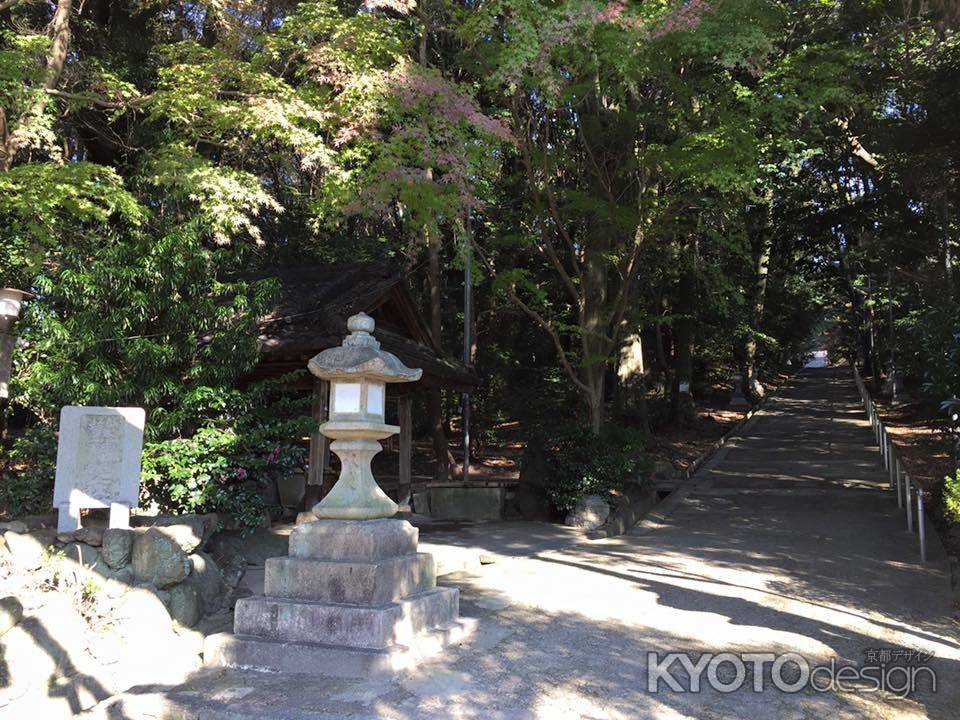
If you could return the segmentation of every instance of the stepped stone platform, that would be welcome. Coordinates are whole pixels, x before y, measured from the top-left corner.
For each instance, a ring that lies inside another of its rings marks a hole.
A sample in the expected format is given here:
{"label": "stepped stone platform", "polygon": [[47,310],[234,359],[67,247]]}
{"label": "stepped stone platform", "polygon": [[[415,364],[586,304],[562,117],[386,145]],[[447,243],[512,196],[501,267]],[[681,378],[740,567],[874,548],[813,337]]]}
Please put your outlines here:
{"label": "stepped stone platform", "polygon": [[234,632],[208,636],[204,648],[204,664],[274,672],[294,672],[343,677],[365,677],[413,669],[422,658],[438,653],[446,646],[464,641],[476,629],[475,621],[459,617],[459,590],[436,586],[436,568],[431,555],[417,552],[418,530],[404,519],[322,520],[297,526],[290,535],[288,557],[269,558],[265,565],[265,595],[241,599],[236,604]]}

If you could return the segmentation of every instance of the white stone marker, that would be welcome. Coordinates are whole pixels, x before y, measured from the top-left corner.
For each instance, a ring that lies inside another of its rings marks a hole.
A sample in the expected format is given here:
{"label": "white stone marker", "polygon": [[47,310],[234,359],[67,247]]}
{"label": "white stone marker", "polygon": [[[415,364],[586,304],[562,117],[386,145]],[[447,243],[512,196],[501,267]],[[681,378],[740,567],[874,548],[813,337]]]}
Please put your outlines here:
{"label": "white stone marker", "polygon": [[144,409],[133,407],[110,407],[64,406],[61,411],[56,472],[53,504],[58,510],[58,532],[69,532],[80,528],[80,509],[110,507],[109,527],[129,527],[129,509],[138,505],[140,471],[145,415]]}

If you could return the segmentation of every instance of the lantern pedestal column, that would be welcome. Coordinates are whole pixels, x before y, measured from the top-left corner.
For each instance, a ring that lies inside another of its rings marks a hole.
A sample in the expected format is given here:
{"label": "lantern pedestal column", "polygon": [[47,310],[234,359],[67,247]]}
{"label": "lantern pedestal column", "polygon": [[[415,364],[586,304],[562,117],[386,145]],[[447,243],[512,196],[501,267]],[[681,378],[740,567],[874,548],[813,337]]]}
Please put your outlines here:
{"label": "lantern pedestal column", "polygon": [[380,423],[358,422],[331,422],[321,425],[321,433],[334,440],[329,448],[341,460],[341,471],[337,482],[328,494],[313,507],[313,513],[319,519],[361,520],[393,517],[399,508],[378,486],[371,470],[371,460],[382,448],[378,440],[389,437],[399,431],[399,427]]}

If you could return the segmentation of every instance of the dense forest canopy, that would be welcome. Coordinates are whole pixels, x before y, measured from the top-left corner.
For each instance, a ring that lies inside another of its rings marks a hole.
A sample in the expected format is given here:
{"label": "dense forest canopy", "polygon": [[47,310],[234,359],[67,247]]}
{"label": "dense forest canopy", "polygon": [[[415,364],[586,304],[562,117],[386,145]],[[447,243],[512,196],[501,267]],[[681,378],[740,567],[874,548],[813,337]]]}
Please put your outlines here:
{"label": "dense forest canopy", "polygon": [[[256,270],[283,264],[390,259],[406,269],[437,341],[451,355],[462,344],[464,271],[469,263],[477,300],[474,361],[485,379],[474,398],[477,427],[491,438],[498,423],[519,420],[530,432],[554,422],[559,404],[567,421],[594,432],[682,421],[693,397],[736,372],[754,401],[762,395],[764,374],[806,358],[813,335],[826,332],[835,357],[861,357],[875,376],[895,357],[909,384],[944,398],[960,393],[960,316],[955,299],[960,163],[960,47],[957,3],[924,1],[598,0],[401,0],[333,1],[0,0],[0,284],[35,292],[21,320],[8,418],[16,412],[31,430],[8,444],[10,456],[47,474],[57,414],[62,404],[141,405],[149,408],[147,469],[158,478],[178,463],[224,473],[223,456],[262,465],[263,448],[283,447],[287,463],[298,462],[295,439],[303,417],[277,389],[240,383],[257,359],[255,321],[276,302],[276,284],[252,279]],[[434,391],[424,412],[439,446],[459,400]],[[217,501],[187,493],[183,508]]]}

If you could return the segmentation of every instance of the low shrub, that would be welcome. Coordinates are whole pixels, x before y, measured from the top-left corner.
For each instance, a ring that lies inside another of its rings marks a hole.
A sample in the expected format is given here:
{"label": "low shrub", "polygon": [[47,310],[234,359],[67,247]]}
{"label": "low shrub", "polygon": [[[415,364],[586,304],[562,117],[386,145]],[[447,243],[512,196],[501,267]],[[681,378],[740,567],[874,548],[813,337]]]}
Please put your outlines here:
{"label": "low shrub", "polygon": [[559,511],[567,511],[573,508],[581,497],[592,494],[604,495],[611,490],[620,490],[627,479],[638,477],[649,469],[649,462],[644,454],[644,444],[641,432],[637,429],[614,426],[606,427],[598,436],[591,428],[578,424],[567,424],[541,430],[541,441],[545,450],[549,474],[546,489],[549,498]]}
{"label": "low shrub", "polygon": [[50,511],[52,506],[57,446],[56,434],[50,426],[38,426],[30,429],[11,443],[8,450],[0,449],[0,517],[13,518]]}
{"label": "low shrub", "polygon": [[953,477],[948,476],[944,479],[943,494],[943,502],[946,517],[955,523],[960,523],[960,471],[959,469]]}
{"label": "low shrub", "polygon": [[274,386],[272,390],[280,390],[279,395],[268,399],[261,396],[256,402],[245,406],[232,422],[199,427],[191,436],[145,443],[141,475],[141,498],[144,505],[154,504],[160,511],[177,514],[215,512],[230,514],[244,527],[255,528],[261,523],[266,509],[261,490],[283,476],[304,468],[307,451],[297,441],[310,432],[313,420],[302,413],[302,400]]}
{"label": "low shrub", "polygon": [[[141,471],[141,507],[154,507],[162,512],[175,514],[217,512],[231,515],[248,529],[260,525],[266,509],[261,490],[280,476],[303,469],[307,450],[298,443],[314,426],[309,414],[310,395],[290,388],[291,375],[237,389],[206,388],[191,395],[195,401],[189,419],[199,427],[171,438],[157,437],[157,428],[163,425],[167,408],[153,408],[148,411]],[[51,510],[56,462],[56,428],[49,424],[33,427],[0,454],[0,515],[11,517]]]}

